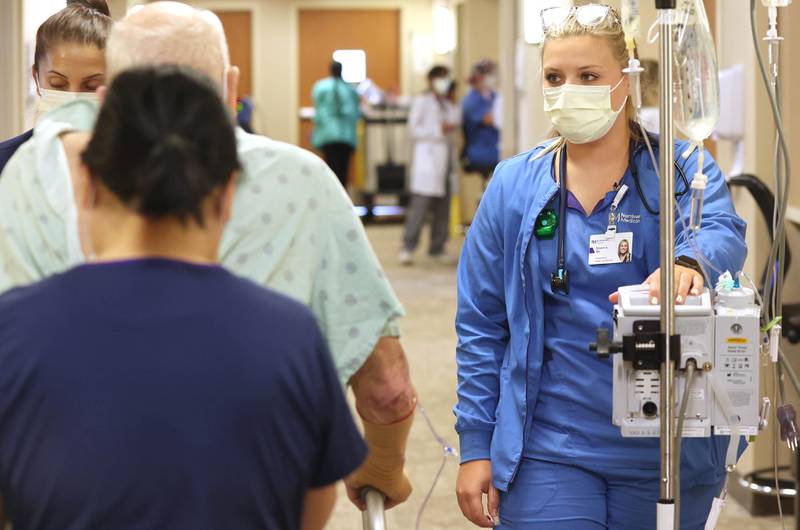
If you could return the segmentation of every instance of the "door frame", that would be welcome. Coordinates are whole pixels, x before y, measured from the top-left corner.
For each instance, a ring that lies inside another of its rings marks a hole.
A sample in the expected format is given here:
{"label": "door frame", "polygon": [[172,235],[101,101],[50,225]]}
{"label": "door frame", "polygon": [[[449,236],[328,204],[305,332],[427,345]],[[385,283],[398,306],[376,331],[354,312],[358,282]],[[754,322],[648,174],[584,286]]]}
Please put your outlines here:
{"label": "door frame", "polygon": [[[252,96],[257,103],[257,96],[262,93],[263,86],[261,68],[264,59],[265,47],[261,32],[257,31],[257,24],[260,19],[262,2],[258,0],[190,0],[189,4],[194,7],[219,12],[240,12],[245,11],[250,13],[251,21],[251,70]],[[253,117],[256,130],[264,130],[257,104]]]}
{"label": "door frame", "polygon": [[409,71],[407,59],[412,50],[411,45],[411,32],[412,28],[409,23],[408,6],[397,0],[295,0],[291,6],[291,16],[292,40],[290,64],[294,70],[290,76],[290,100],[292,108],[297,109],[297,113],[292,123],[292,138],[298,139],[300,134],[299,125],[299,115],[300,105],[299,96],[300,74],[299,56],[300,10],[309,10],[332,11],[339,10],[394,10],[398,12],[400,25],[399,32],[400,39],[399,46],[399,68],[400,92],[404,94],[410,94],[413,84],[412,80],[413,72]]}
{"label": "door frame", "polygon": [[4,51],[0,64],[9,75],[0,78],[0,94],[6,95],[0,102],[0,139],[10,138],[22,132],[24,127],[25,99],[30,71],[26,71],[25,66],[27,61],[23,44],[23,0],[11,0],[3,3],[0,11],[3,15],[0,19],[0,45]]}

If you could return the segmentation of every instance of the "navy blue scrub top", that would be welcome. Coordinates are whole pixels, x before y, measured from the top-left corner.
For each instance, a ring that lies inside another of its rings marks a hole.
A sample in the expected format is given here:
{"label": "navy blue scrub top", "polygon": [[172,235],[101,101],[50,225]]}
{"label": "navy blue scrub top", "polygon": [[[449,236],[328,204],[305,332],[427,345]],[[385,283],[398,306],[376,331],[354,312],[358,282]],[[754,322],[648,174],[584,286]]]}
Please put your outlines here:
{"label": "navy blue scrub top", "polygon": [[1,174],[5,166],[10,159],[19,147],[31,138],[33,134],[33,130],[30,130],[22,134],[0,143],[0,174]]}
{"label": "navy blue scrub top", "polygon": [[116,529],[236,529],[287,530],[299,528],[305,491],[332,484],[358,468],[367,450],[356,428],[323,337],[311,312],[299,303],[232,274],[222,268],[162,259],[144,259],[81,266],[33,285],[9,291],[0,298],[0,462],[0,490],[15,530]]}

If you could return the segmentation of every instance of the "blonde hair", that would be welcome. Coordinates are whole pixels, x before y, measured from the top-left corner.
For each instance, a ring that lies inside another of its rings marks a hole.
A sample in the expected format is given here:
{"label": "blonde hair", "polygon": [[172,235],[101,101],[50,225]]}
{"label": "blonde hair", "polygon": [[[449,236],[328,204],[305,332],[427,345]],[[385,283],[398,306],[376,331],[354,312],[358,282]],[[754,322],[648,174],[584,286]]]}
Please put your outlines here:
{"label": "blonde hair", "polygon": [[[577,21],[575,10],[571,11],[566,20],[560,24],[554,24],[545,29],[543,42],[541,46],[541,56],[543,65],[544,49],[549,41],[582,36],[590,36],[603,39],[607,42],[614,57],[622,69],[627,67],[629,58],[624,34],[619,13],[615,8],[608,6],[609,14],[595,26],[586,26]],[[629,127],[630,137],[635,140],[641,140],[641,134],[638,128],[629,125],[636,120],[636,111],[631,97],[628,97],[625,106],[625,114]],[[554,129],[549,136],[554,137],[560,136]]]}

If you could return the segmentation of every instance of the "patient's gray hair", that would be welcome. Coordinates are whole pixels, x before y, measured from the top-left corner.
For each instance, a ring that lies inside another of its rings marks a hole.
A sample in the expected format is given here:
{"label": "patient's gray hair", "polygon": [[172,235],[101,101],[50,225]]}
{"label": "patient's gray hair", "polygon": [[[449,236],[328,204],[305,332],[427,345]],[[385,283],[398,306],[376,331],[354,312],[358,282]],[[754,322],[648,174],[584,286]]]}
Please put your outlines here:
{"label": "patient's gray hair", "polygon": [[210,11],[194,8],[179,2],[165,1],[152,3],[134,9],[121,21],[114,26],[106,44],[107,66],[107,77],[111,79],[122,71],[135,66],[166,64],[178,64],[192,67],[221,83],[229,64],[229,53],[223,27],[218,17]]}

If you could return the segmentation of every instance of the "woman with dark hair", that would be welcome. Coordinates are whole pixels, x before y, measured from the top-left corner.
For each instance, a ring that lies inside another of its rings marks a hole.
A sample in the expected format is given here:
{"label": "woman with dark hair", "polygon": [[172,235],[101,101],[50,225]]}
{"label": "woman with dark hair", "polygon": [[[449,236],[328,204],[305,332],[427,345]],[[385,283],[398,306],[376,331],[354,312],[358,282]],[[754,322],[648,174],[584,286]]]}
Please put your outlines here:
{"label": "woman with dark hair", "polygon": [[[95,90],[105,83],[105,42],[113,22],[110,15],[106,0],[68,0],[65,8],[48,18],[37,30],[34,60],[31,73],[39,96],[36,111],[37,122],[48,112],[69,101],[76,99],[96,99]],[[33,134],[31,130],[0,144],[0,173],[17,148],[29,139]]]}
{"label": "woman with dark hair", "polygon": [[332,484],[357,469],[366,452],[345,402],[328,350],[312,314],[303,305],[231,274],[217,264],[218,246],[231,210],[239,164],[232,118],[219,98],[219,87],[207,78],[175,66],[127,70],[117,76],[109,88],[93,134],[81,157],[84,167],[77,197],[90,214],[84,228],[95,254],[95,260],[33,285],[9,291],[0,298],[0,483],[14,529],[115,528],[298,529],[321,530],[336,498]]}

